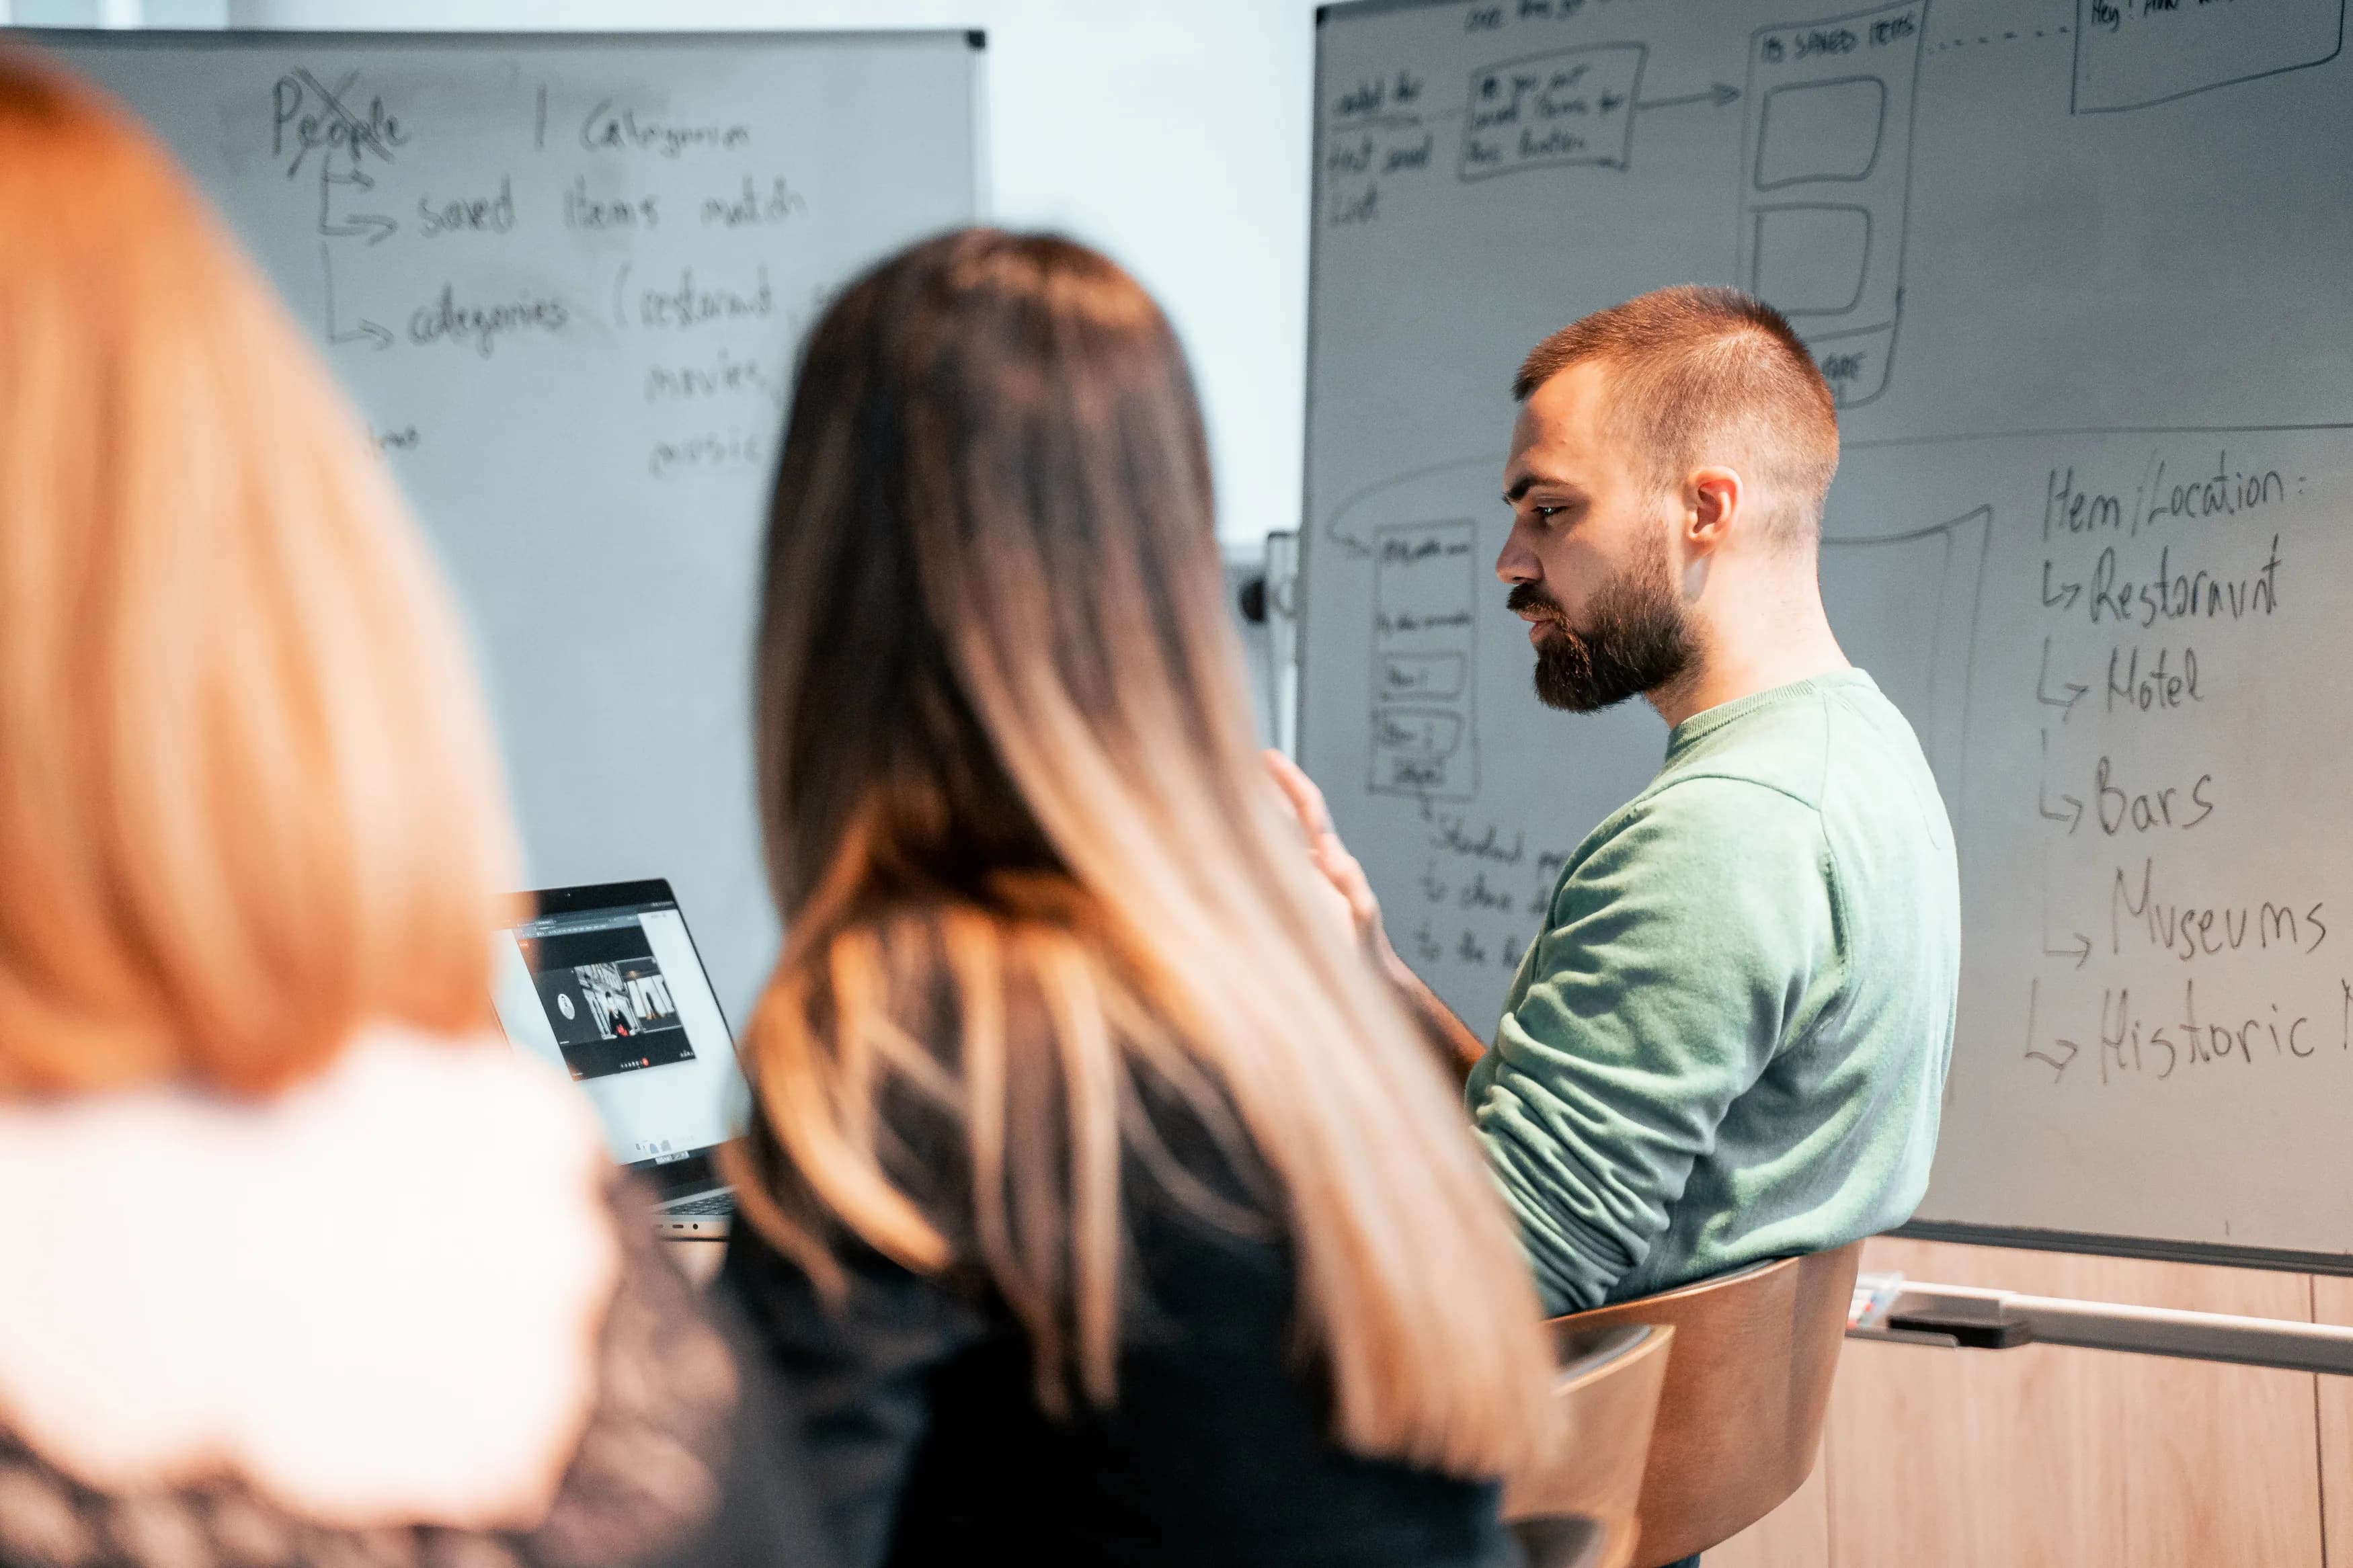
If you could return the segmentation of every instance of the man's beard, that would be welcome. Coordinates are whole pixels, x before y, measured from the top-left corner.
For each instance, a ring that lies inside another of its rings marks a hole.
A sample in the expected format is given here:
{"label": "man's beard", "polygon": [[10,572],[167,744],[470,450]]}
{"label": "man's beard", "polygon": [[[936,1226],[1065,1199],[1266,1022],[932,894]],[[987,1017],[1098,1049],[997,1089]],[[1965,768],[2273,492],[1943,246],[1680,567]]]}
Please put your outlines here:
{"label": "man's beard", "polygon": [[1663,547],[1653,546],[1599,591],[1588,610],[1586,630],[1568,630],[1556,604],[1535,584],[1524,583],[1513,588],[1506,604],[1511,610],[1540,609],[1551,612],[1552,625],[1537,642],[1534,680],[1538,699],[1552,708],[1577,712],[1596,712],[1668,685],[1687,672],[1696,654],[1674,587]]}

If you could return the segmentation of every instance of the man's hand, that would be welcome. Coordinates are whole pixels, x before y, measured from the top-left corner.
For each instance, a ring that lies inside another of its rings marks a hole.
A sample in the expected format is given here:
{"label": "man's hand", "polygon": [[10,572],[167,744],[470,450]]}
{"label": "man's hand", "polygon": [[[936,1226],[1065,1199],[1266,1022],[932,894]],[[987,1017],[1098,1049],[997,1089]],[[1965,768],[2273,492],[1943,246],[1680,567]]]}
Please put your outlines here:
{"label": "man's hand", "polygon": [[1409,1005],[1427,1019],[1433,1032],[1432,1044],[1459,1077],[1480,1058],[1486,1047],[1404,963],[1390,943],[1382,922],[1378,902],[1360,863],[1347,851],[1334,829],[1324,798],[1317,785],[1285,755],[1271,748],[1263,753],[1266,766],[1292,806],[1306,836],[1312,858],[1377,969],[1400,989]]}
{"label": "man's hand", "polygon": [[1377,900],[1360,863],[1345,848],[1333,826],[1324,797],[1317,785],[1283,753],[1271,748],[1262,753],[1267,768],[1293,808],[1306,837],[1312,860],[1338,900],[1346,917],[1369,952],[1378,955],[1389,951]]}

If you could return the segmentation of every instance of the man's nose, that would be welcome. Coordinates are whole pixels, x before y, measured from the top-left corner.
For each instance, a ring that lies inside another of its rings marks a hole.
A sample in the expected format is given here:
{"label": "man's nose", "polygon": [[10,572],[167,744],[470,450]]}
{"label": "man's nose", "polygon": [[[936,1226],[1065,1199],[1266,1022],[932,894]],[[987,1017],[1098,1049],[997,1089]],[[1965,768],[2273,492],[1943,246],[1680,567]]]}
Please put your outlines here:
{"label": "man's nose", "polygon": [[1506,585],[1514,585],[1538,580],[1541,576],[1540,567],[1533,552],[1523,546],[1519,539],[1519,531],[1515,523],[1511,536],[1507,540],[1496,561],[1495,574]]}

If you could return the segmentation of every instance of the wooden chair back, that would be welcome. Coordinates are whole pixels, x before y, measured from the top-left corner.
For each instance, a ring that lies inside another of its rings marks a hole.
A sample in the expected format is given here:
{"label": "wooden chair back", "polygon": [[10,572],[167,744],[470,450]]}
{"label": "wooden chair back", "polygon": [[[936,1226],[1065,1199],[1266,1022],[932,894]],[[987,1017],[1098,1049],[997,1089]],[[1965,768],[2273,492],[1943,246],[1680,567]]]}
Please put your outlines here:
{"label": "wooden chair back", "polygon": [[1831,1251],[1766,1263],[1654,1296],[1556,1319],[1552,1325],[1560,1343],[1585,1343],[1595,1331],[1637,1325],[1672,1328],[1675,1352],[1664,1380],[1640,1498],[1639,1568],[1659,1568],[1717,1546],[1774,1510],[1804,1483],[1817,1459],[1835,1366],[1842,1342],[1862,1245],[1859,1242]]}
{"label": "wooden chair back", "polygon": [[1534,1568],[1553,1563],[1574,1563],[1577,1568],[1626,1568],[1637,1548],[1643,1474],[1674,1336],[1672,1328],[1622,1323],[1555,1337],[1561,1361],[1554,1385],[1554,1450],[1546,1462],[1515,1479],[1506,1494],[1505,1511]]}

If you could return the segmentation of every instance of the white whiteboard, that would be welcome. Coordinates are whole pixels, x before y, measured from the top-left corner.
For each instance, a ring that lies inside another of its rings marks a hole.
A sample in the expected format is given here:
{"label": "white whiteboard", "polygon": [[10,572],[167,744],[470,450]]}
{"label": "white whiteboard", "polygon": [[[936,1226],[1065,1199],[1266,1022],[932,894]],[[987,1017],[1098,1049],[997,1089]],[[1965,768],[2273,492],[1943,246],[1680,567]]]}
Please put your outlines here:
{"label": "white whiteboard", "polygon": [[2256,0],[2175,9],[2142,0],[1906,0],[1846,14],[1779,0],[1453,0],[1330,6],[1320,29],[1302,645],[1302,752],[1382,897],[1398,948],[1483,1032],[1566,853],[1657,769],[1664,731],[1647,708],[1577,720],[1541,709],[1493,565],[1510,521],[1497,495],[1516,363],[1543,335],[1588,311],[1672,282],[1734,282],[1787,309],[1839,391],[1846,455],[1826,515],[1824,590],[1841,641],[1912,718],[1960,834],[1966,937],[1959,1033],[1926,1221],[1986,1228],[1981,1237],[2337,1268],[2353,1262],[2353,848],[2340,782],[2353,742],[2337,689],[2353,659],[2353,62],[2340,58],[2344,0]]}
{"label": "white whiteboard", "polygon": [[32,34],[132,107],[168,142],[260,262],[360,405],[453,578],[484,668],[534,886],[669,877],[724,1003],[739,1019],[773,960],[777,930],[760,861],[750,762],[750,647],[765,501],[797,342],[830,289],[901,243],[976,216],[978,37],[964,34],[536,36]]}

